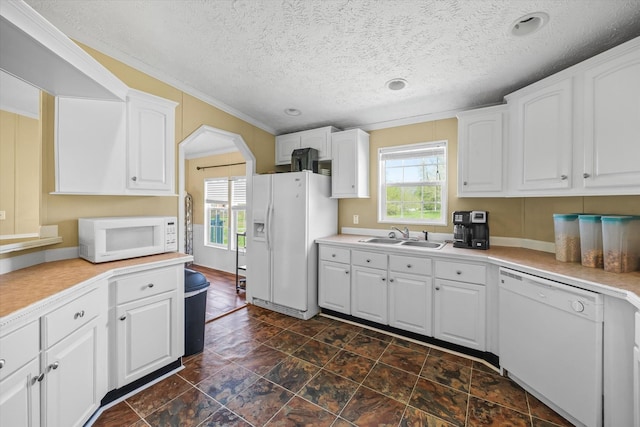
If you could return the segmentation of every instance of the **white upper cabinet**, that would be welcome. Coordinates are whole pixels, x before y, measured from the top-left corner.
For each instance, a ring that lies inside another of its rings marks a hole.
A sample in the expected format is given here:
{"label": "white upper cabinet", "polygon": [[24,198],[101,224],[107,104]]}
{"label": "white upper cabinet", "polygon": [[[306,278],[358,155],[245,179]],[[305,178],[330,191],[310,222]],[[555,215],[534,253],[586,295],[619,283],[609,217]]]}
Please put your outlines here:
{"label": "white upper cabinet", "polygon": [[131,89],[127,99],[128,122],[127,157],[127,189],[134,191],[154,191],[174,193],[175,145],[175,110],[177,103],[142,92]]}
{"label": "white upper cabinet", "polygon": [[458,113],[458,197],[492,197],[504,195],[503,177],[506,163],[503,159],[504,155],[507,118],[507,105],[502,105]]}
{"label": "white upper cabinet", "polygon": [[55,193],[66,194],[127,195],[174,195],[175,145],[175,102],[131,89],[126,102],[56,97],[55,148],[56,182]]}
{"label": "white upper cabinet", "polygon": [[551,84],[526,88],[507,97],[509,103],[512,128],[510,141],[512,146],[510,183],[513,189],[519,191],[560,189],[569,188],[571,184],[572,156],[573,143],[572,132],[573,121],[572,96],[573,78],[567,78]]}
{"label": "white upper cabinet", "polygon": [[637,46],[612,60],[596,64],[585,71],[584,79],[584,153],[583,184],[586,189],[617,186],[621,192],[626,192],[624,188],[635,187],[636,193],[640,184],[640,50]]}
{"label": "white upper cabinet", "polygon": [[331,134],[338,131],[336,127],[328,126],[321,128],[315,129],[277,136],[275,141],[276,147],[276,152],[275,165],[284,165],[291,164],[291,157],[293,150],[301,148],[313,148],[318,150],[318,161],[332,160]]}
{"label": "white upper cabinet", "polygon": [[507,96],[510,123],[508,169],[508,196],[610,195],[640,194],[640,148],[640,38],[636,38]]}
{"label": "white upper cabinet", "polygon": [[332,198],[369,198],[369,134],[359,129],[352,129],[345,131],[339,132],[332,134],[332,151],[333,155],[332,166]]}

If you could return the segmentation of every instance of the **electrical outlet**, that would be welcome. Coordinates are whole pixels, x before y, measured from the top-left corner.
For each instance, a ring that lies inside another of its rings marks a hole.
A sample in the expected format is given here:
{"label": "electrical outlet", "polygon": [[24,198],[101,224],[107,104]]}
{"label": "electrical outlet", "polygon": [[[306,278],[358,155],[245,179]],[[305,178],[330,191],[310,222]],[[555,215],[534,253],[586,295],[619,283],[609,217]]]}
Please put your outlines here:
{"label": "electrical outlet", "polygon": [[0,211],[0,220],[6,220],[6,211]]}
{"label": "electrical outlet", "polygon": [[358,224],[359,222],[359,215],[353,215],[353,224]]}

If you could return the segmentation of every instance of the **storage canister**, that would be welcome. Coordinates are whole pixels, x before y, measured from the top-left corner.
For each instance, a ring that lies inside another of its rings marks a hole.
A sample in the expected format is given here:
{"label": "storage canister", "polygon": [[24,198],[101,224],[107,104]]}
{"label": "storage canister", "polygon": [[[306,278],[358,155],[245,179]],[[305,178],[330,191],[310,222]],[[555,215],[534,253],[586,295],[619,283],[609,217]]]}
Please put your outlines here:
{"label": "storage canister", "polygon": [[553,214],[554,222],[556,260],[566,262],[580,262],[580,239],[579,218],[579,214]]}
{"label": "storage canister", "polygon": [[637,270],[640,263],[640,217],[634,216],[602,216],[603,240],[604,262],[604,271],[619,273],[629,272]]}
{"label": "storage canister", "polygon": [[603,253],[602,230],[602,223],[600,215],[579,215],[580,244],[581,248],[581,264],[586,267],[603,268]]}

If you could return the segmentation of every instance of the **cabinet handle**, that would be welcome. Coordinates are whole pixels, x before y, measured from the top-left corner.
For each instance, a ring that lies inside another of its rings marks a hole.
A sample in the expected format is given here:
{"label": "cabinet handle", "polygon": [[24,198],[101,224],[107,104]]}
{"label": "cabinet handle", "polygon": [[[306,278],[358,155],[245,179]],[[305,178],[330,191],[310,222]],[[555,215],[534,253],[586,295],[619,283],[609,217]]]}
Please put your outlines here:
{"label": "cabinet handle", "polygon": [[[57,361],[48,366],[48,371],[55,370],[59,367],[59,361]],[[43,376],[45,375],[43,374],[42,374]]]}
{"label": "cabinet handle", "polygon": [[568,176],[563,174],[560,178],[562,179],[560,180],[567,180],[568,178]]}
{"label": "cabinet handle", "polygon": [[348,276],[349,272],[350,271],[345,271],[345,275],[346,273]]}
{"label": "cabinet handle", "polygon": [[466,182],[465,180],[463,183],[464,186],[467,186],[468,184],[467,180]]}
{"label": "cabinet handle", "polygon": [[124,321],[126,319],[126,315],[122,315],[120,318],[121,321]]}
{"label": "cabinet handle", "polygon": [[351,188],[355,188],[355,185],[351,185]]}
{"label": "cabinet handle", "polygon": [[412,265],[411,264],[407,264],[407,268],[412,268]]}
{"label": "cabinet handle", "polygon": [[585,179],[590,177],[591,175],[588,173],[583,173],[583,178],[585,178]]}
{"label": "cabinet handle", "polygon": [[334,254],[331,255],[334,259],[336,256],[335,252]]}
{"label": "cabinet handle", "polygon": [[74,315],[74,320],[80,318],[84,317],[85,313],[85,311],[83,310],[79,311],[81,312],[76,312]]}
{"label": "cabinet handle", "polygon": [[395,280],[391,278],[390,280],[389,278],[389,282],[393,283],[394,281]]}
{"label": "cabinet handle", "polygon": [[440,287],[435,287],[435,290],[438,291],[440,290]]}
{"label": "cabinet handle", "polygon": [[386,281],[386,278],[381,278],[381,279],[383,282]]}
{"label": "cabinet handle", "polygon": [[136,180],[137,182],[137,177],[135,176],[134,176],[130,179],[135,182]]}
{"label": "cabinet handle", "polygon": [[5,366],[6,362],[5,359],[0,359],[0,369],[1,369]]}
{"label": "cabinet handle", "polygon": [[146,286],[149,288],[153,288],[154,286],[154,284],[152,283],[150,283]]}
{"label": "cabinet handle", "polygon": [[366,259],[366,262],[369,263],[372,261],[370,259]]}
{"label": "cabinet handle", "polygon": [[457,270],[456,273],[457,275],[461,275],[462,273],[462,271],[461,270]]}
{"label": "cabinet handle", "polygon": [[36,382],[42,382],[42,381],[44,378],[45,374],[43,373],[42,373],[38,376],[36,376],[31,379],[31,384],[34,385],[35,385]]}

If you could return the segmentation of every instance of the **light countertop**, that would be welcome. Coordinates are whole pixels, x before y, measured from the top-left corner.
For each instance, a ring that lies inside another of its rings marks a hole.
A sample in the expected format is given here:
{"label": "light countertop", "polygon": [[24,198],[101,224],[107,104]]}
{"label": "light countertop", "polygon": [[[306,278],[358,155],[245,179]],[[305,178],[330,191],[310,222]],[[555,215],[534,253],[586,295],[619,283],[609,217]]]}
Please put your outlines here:
{"label": "light countertop", "polygon": [[191,261],[193,256],[180,253],[166,253],[162,254],[117,261],[95,264],[80,258],[70,259],[44,263],[0,275],[0,320],[4,317],[54,296],[86,281],[96,278],[101,275],[151,264],[155,264],[159,266]]}

